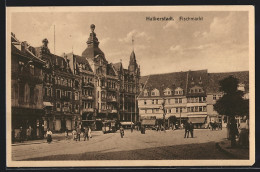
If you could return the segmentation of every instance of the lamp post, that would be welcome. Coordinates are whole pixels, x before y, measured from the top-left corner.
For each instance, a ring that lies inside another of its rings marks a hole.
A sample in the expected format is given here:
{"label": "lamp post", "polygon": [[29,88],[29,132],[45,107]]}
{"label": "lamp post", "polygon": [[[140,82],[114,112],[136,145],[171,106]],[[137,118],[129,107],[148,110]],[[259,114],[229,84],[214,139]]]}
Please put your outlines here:
{"label": "lamp post", "polygon": [[165,127],[165,114],[166,116],[165,109],[165,98],[163,98],[162,106],[163,114],[163,122],[164,132],[166,132]]}
{"label": "lamp post", "polygon": [[181,126],[181,108],[180,110],[180,128]]}

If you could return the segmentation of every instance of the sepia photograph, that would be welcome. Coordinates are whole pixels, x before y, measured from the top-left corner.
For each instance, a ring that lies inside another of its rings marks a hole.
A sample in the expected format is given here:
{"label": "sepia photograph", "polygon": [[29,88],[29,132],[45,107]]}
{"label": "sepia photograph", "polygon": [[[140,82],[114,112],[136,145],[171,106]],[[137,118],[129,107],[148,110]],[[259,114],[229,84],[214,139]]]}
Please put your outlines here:
{"label": "sepia photograph", "polygon": [[66,167],[70,166],[91,167],[114,166],[220,166],[253,165],[255,161],[255,101],[254,6],[185,6],[85,7],[71,7],[7,7],[6,30],[6,103],[7,167]]}

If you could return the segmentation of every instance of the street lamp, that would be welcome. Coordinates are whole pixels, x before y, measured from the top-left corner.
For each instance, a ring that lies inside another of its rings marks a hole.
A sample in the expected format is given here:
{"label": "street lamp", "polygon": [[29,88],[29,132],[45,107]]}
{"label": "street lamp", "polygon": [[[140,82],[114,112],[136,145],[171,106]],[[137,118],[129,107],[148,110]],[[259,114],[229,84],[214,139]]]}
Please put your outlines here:
{"label": "street lamp", "polygon": [[165,98],[163,98],[162,106],[163,114],[163,122],[164,132],[166,132],[165,127],[165,114],[166,116],[165,109]]}

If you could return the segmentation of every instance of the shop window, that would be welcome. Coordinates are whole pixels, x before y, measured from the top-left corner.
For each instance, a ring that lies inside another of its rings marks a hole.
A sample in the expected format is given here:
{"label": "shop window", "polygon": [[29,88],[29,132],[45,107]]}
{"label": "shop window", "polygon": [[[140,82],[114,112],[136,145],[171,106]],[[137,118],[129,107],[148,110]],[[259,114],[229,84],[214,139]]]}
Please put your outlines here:
{"label": "shop window", "polygon": [[32,65],[29,65],[31,75],[34,75],[34,65],[30,64]]}

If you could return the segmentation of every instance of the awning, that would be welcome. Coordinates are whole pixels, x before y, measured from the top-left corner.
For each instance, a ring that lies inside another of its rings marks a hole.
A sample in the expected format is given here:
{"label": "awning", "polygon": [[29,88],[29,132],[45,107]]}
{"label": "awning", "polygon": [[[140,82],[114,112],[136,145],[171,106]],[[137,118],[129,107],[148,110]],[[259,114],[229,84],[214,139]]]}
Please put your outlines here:
{"label": "awning", "polygon": [[205,123],[205,117],[189,117],[189,121],[193,123]]}
{"label": "awning", "polygon": [[53,106],[51,102],[43,102],[43,104],[45,107],[49,106]]}
{"label": "awning", "polygon": [[140,124],[145,125],[155,125],[156,120],[152,119],[148,120],[149,119],[145,120],[146,119],[142,120],[142,123]]}
{"label": "awning", "polygon": [[120,122],[122,126],[123,125],[134,125],[134,123],[132,122]]}

